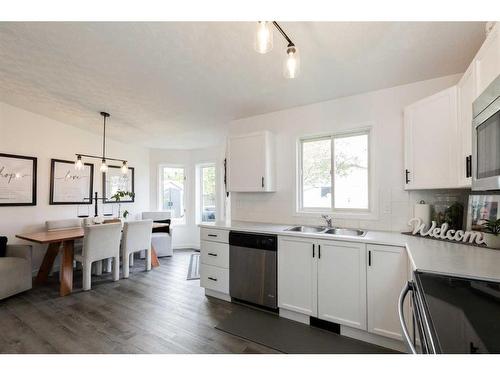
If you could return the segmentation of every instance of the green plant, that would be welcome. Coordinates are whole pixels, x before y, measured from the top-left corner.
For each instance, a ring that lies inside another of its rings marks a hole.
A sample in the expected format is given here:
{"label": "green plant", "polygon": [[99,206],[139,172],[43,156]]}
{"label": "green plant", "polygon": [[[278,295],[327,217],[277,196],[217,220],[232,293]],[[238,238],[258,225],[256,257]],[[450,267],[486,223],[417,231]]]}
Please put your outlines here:
{"label": "green plant", "polygon": [[492,234],[496,236],[500,234],[500,219],[492,219],[488,220],[483,224],[482,225],[485,229],[485,231]]}
{"label": "green plant", "polygon": [[123,214],[123,218],[125,218],[126,219],[129,214],[129,211],[128,210],[124,210]]}
{"label": "green plant", "polygon": [[132,199],[135,197],[135,193],[127,191],[119,190],[110,198],[118,202],[120,202],[122,198],[129,197]]}

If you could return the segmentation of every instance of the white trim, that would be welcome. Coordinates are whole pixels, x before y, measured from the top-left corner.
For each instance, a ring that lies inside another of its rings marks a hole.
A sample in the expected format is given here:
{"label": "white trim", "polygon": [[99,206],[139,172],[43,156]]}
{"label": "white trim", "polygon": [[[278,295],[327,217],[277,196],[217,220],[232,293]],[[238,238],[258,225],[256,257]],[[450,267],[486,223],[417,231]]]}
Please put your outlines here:
{"label": "white trim", "polygon": [[172,224],[175,224],[175,226],[183,226],[187,225],[187,196],[189,192],[188,185],[189,180],[188,177],[188,168],[185,164],[165,163],[159,163],[157,169],[158,176],[157,189],[157,209],[163,212],[164,208],[161,206],[163,189],[162,188],[163,177],[162,170],[164,168],[174,168],[183,169],[184,173],[184,187],[182,203],[184,214],[179,218],[172,217]]}
{"label": "white trim", "polygon": [[216,221],[218,220],[217,213],[217,196],[218,192],[217,175],[218,177],[217,168],[217,163],[214,161],[210,161],[206,162],[195,163],[195,223],[197,225],[214,223],[212,222],[206,222],[202,221],[202,211],[201,213],[203,199],[202,195],[203,193],[202,176],[202,172],[203,168],[209,167],[213,167],[215,171],[215,179],[214,183],[215,195],[215,209]]}
{"label": "white trim", "polygon": [[[295,190],[295,205],[294,216],[310,217],[322,214],[332,214],[335,218],[358,219],[378,219],[378,213],[374,182],[374,164],[373,155],[374,133],[374,123],[366,124],[366,123],[361,126],[338,132],[332,133],[323,133],[299,137],[296,139],[296,164],[295,173],[296,177]],[[367,161],[368,167],[368,209],[334,209],[334,202],[334,139],[353,136],[357,135],[368,135],[368,156]],[[319,140],[324,140],[331,139],[331,206],[328,208],[308,208],[302,206],[303,193],[302,182],[302,150],[304,142]]]}

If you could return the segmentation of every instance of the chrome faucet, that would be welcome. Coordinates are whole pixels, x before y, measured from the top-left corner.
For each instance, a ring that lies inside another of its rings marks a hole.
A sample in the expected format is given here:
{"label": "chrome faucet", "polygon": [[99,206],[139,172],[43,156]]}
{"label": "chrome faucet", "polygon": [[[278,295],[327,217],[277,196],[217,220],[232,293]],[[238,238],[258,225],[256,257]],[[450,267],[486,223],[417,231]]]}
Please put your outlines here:
{"label": "chrome faucet", "polygon": [[322,217],[326,222],[328,228],[333,228],[333,218],[329,215],[322,215]]}

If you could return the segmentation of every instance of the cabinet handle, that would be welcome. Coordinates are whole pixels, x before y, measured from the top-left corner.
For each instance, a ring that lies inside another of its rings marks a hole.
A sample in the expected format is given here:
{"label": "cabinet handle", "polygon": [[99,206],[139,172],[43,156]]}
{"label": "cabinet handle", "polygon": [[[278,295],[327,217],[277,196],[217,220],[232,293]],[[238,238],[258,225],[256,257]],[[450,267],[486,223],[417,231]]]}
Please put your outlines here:
{"label": "cabinet handle", "polygon": [[208,237],[217,237],[217,235],[213,234],[208,234]]}
{"label": "cabinet handle", "polygon": [[264,177],[262,177],[261,181],[261,185],[263,189],[264,187]]}
{"label": "cabinet handle", "polygon": [[217,278],[209,277],[208,278],[208,279],[213,281],[217,281]]}
{"label": "cabinet handle", "polygon": [[313,244],[312,247],[312,256],[314,259],[315,255],[315,244]]}
{"label": "cabinet handle", "polygon": [[217,254],[213,253],[208,253],[209,256],[215,256],[216,258]]}
{"label": "cabinet handle", "polygon": [[466,178],[472,177],[472,155],[470,155],[466,157]]}
{"label": "cabinet handle", "polygon": [[405,169],[405,180],[407,185],[410,181],[409,177],[410,171],[407,169]]}
{"label": "cabinet handle", "polygon": [[322,258],[321,257],[321,245],[318,245],[318,259]]}
{"label": "cabinet handle", "polygon": [[368,265],[371,266],[371,251],[368,251]]}

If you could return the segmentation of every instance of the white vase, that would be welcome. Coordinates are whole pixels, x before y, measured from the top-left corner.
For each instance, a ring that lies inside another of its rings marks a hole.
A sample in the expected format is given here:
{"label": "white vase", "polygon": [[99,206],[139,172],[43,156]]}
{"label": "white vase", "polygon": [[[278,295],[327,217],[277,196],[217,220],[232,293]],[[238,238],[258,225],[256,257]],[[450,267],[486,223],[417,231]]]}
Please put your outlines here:
{"label": "white vase", "polygon": [[496,235],[489,233],[483,233],[485,242],[486,242],[487,247],[493,248],[496,249],[500,249],[500,235]]}

